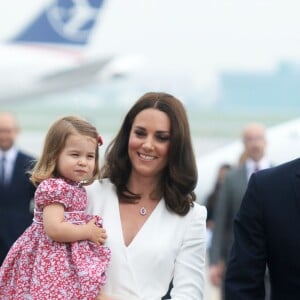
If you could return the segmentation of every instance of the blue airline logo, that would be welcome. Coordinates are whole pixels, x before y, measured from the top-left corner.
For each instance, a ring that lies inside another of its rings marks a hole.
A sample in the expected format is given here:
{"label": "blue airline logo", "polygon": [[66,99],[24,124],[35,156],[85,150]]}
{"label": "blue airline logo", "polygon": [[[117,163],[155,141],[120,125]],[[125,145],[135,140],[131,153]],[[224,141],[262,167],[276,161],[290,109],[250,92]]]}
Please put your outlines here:
{"label": "blue airline logo", "polygon": [[20,42],[62,44],[73,44],[82,45],[87,43],[92,29],[94,28],[100,9],[103,3],[103,0],[55,0],[22,32],[11,41],[16,42]]}

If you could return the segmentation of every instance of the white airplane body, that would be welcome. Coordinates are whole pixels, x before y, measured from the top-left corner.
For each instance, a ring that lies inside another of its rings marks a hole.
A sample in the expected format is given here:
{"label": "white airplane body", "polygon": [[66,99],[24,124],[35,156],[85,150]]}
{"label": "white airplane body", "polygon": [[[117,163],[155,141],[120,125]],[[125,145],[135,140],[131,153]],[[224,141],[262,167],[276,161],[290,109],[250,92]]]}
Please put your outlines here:
{"label": "white airplane body", "polygon": [[4,40],[0,37],[3,42],[0,45],[0,71],[1,75],[0,84],[0,103],[28,97],[78,86],[94,80],[103,80],[118,75],[123,75],[130,71],[130,62],[134,62],[132,57],[115,57],[114,52],[107,56],[92,48],[91,37],[95,27],[101,25],[101,10],[103,10],[103,0],[53,0],[44,2],[44,6],[38,12],[34,11],[29,19],[27,10],[22,16],[26,21],[18,23],[20,30],[12,30],[12,36],[6,35]]}
{"label": "white airplane body", "polygon": [[[207,154],[202,155],[197,159],[198,173],[198,182],[196,190],[197,198],[197,202],[204,203],[206,198],[213,188],[217,175],[218,170],[221,164],[225,163],[229,163],[233,165],[236,165],[243,150],[243,146],[240,140],[237,140],[227,145],[219,148]],[[300,119],[295,119],[269,128],[266,130],[267,138],[267,156],[274,166],[275,166],[293,159],[300,157]]]}

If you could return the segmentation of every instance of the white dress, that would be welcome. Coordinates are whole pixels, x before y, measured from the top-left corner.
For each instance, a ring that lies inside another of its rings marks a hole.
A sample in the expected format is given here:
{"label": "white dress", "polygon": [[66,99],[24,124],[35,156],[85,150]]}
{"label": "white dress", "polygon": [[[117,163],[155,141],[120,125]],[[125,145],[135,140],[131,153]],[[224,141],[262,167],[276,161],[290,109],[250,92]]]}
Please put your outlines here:
{"label": "white dress", "polygon": [[108,180],[104,179],[99,184],[99,180],[86,187],[88,195],[88,212],[94,214],[103,216],[103,226],[106,230],[108,236],[106,244],[111,250],[111,261],[107,273],[107,281],[102,290],[106,294],[116,300],[159,300],[166,294],[170,282],[173,276],[174,287],[171,294],[173,300],[202,300],[204,291],[205,257],[206,245],[205,240],[206,232],[206,208],[196,203],[186,216],[182,217],[168,211],[163,200],[161,200],[130,244],[126,247],[123,237],[119,209],[119,204],[114,185]]}

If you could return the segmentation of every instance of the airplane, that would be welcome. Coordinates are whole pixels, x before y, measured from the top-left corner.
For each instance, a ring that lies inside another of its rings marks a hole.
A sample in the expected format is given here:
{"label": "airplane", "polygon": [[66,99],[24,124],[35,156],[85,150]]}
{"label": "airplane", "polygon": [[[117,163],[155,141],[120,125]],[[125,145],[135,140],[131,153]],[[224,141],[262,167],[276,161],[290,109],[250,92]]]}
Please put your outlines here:
{"label": "airplane", "polygon": [[31,16],[31,20],[12,36],[6,39],[0,46],[0,70],[1,74],[0,87],[0,103],[9,102],[20,98],[23,100],[27,97],[58,91],[90,83],[96,80],[103,80],[127,74],[136,62],[132,56],[121,57],[114,54],[104,55],[100,57],[90,51],[93,32],[102,20],[101,19],[105,5],[103,0],[52,0],[43,3],[47,6],[41,7],[40,11]]}
{"label": "airplane", "polygon": [[[218,170],[221,164],[228,163],[235,165],[238,163],[239,156],[241,155],[243,148],[241,140],[235,140],[227,145],[221,147],[202,155],[197,158],[198,174],[198,183],[195,190],[197,197],[197,202],[202,204],[205,203],[206,198],[213,188],[217,175]],[[266,129],[267,143],[266,154],[274,166],[296,158],[300,156],[300,117],[271,127]]]}

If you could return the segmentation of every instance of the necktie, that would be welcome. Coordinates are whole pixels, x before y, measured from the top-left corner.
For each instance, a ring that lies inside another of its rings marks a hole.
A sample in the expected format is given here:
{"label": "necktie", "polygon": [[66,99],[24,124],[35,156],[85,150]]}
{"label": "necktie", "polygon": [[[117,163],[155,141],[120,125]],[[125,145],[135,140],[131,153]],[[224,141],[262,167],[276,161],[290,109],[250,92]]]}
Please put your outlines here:
{"label": "necktie", "polygon": [[254,174],[255,173],[260,170],[259,164],[255,164],[254,170]]}
{"label": "necktie", "polygon": [[6,158],[3,154],[1,161],[1,172],[0,176],[1,184],[4,185],[5,183],[5,170]]}

